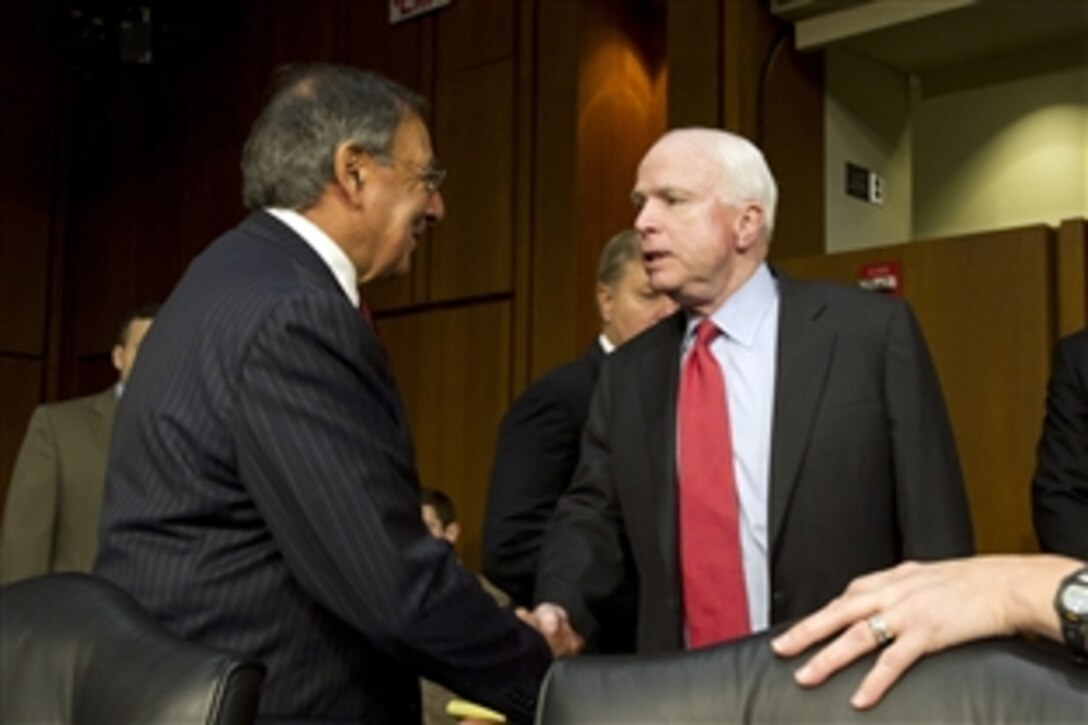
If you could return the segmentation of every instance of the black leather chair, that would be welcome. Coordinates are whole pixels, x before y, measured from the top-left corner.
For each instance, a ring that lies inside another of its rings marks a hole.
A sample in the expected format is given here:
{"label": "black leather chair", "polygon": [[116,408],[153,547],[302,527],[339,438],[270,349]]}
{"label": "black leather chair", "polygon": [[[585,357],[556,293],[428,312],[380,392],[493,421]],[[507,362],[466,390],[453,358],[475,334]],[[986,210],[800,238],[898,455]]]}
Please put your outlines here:
{"label": "black leather chair", "polygon": [[817,689],[803,690],[793,682],[792,673],[805,659],[780,660],[771,651],[767,633],[702,651],[661,656],[581,657],[558,660],[544,681],[538,705],[536,725],[586,725],[590,723],[667,723],[672,724],[753,723],[1088,723],[1088,666],[1077,665],[1065,650],[1049,643],[1014,640],[985,640],[949,650],[920,660],[873,709],[863,713],[851,709],[849,698],[873,662],[872,655],[854,663]]}
{"label": "black leather chair", "polygon": [[13,583],[0,589],[0,723],[138,723],[142,725],[192,723],[227,725],[253,722],[265,668],[258,662],[190,643],[171,634],[125,592],[106,580],[83,574],[55,574]]}

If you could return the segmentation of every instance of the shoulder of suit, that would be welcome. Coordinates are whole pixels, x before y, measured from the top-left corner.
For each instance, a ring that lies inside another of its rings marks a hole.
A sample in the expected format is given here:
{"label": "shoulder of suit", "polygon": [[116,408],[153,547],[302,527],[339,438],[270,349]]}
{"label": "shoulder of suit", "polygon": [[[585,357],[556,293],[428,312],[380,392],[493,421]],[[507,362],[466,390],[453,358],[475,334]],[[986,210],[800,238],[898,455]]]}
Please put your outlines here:
{"label": "shoulder of suit", "polygon": [[1061,338],[1058,342],[1056,347],[1062,351],[1075,354],[1088,348],[1088,329],[1082,329]]}
{"label": "shoulder of suit", "polygon": [[108,397],[112,397],[116,395],[114,388],[112,387],[98,393],[60,401],[40,404],[36,409],[50,414],[63,413],[76,410],[91,409],[103,402]]}
{"label": "shoulder of suit", "polygon": [[902,297],[864,290],[854,286],[826,280],[799,279],[782,275],[778,279],[780,307],[784,312],[819,315],[827,313],[833,316],[846,316],[858,320],[870,317],[874,319],[886,319],[896,311],[911,307]]}

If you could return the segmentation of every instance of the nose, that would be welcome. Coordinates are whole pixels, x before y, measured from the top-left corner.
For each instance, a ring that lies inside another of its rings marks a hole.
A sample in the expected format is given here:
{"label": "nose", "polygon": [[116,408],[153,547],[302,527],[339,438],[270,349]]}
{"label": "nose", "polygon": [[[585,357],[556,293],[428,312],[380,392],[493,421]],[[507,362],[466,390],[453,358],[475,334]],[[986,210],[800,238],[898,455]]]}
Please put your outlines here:
{"label": "nose", "polygon": [[643,237],[657,229],[652,212],[652,201],[648,200],[642,205],[637,214],[634,223],[634,227]]}
{"label": "nose", "polygon": [[430,224],[436,223],[444,218],[445,214],[445,209],[444,200],[440,191],[436,190],[430,197],[424,210],[425,216]]}

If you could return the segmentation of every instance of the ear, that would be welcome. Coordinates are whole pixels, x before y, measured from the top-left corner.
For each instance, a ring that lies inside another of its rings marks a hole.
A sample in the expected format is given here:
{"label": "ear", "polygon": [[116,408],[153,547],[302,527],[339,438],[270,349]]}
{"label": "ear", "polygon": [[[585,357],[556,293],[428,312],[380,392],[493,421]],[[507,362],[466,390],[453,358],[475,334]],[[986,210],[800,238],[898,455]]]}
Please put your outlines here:
{"label": "ear", "polygon": [[115,344],[111,351],[111,361],[113,366],[118,373],[120,373],[123,367],[123,360],[124,348],[119,344]]}
{"label": "ear", "polygon": [[611,312],[613,297],[612,291],[610,286],[602,283],[598,283],[596,289],[596,299],[600,318],[603,324],[611,322]]}
{"label": "ear", "polygon": [[366,154],[358,149],[348,142],[343,142],[337,147],[333,161],[335,183],[345,194],[348,198],[358,203],[365,179]]}
{"label": "ear", "polygon": [[757,245],[762,239],[762,231],[764,227],[764,214],[762,206],[753,202],[746,202],[740,209],[734,223],[738,249],[745,251]]}
{"label": "ear", "polygon": [[448,542],[452,545],[456,544],[460,534],[461,530],[459,523],[454,522],[445,527],[444,536]]}

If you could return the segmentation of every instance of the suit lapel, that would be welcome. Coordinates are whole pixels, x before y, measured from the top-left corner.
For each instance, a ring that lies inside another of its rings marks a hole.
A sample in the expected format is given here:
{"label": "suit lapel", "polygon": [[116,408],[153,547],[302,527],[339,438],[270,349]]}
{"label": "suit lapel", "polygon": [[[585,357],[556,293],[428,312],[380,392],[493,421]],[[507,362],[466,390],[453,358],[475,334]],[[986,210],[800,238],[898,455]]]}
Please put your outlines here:
{"label": "suit lapel", "polygon": [[833,332],[817,323],[818,318],[825,306],[824,300],[810,293],[814,288],[779,274],[780,303],[775,394],[771,450],[769,518],[770,551],[773,552],[797,481],[797,476],[808,445],[816,413],[823,395],[824,384],[836,341]]}
{"label": "suit lapel", "polygon": [[685,314],[678,313],[662,324],[661,334],[657,336],[653,351],[641,359],[639,371],[639,389],[646,392],[643,396],[647,438],[644,445],[649,459],[646,500],[656,507],[657,527],[659,544],[665,565],[671,573],[675,570],[677,559],[677,505],[675,475],[676,445],[676,398],[679,375],[680,348],[686,320]]}

